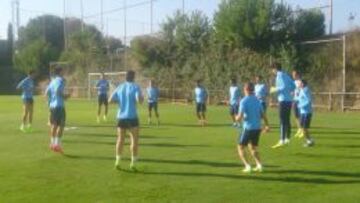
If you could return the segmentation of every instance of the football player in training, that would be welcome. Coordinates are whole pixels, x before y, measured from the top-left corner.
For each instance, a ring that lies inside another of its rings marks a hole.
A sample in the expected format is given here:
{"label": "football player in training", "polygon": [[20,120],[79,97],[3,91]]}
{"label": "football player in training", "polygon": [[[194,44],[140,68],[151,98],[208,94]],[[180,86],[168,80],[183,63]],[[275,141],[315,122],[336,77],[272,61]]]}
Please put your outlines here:
{"label": "football player in training", "polygon": [[125,143],[125,137],[127,132],[129,132],[131,140],[130,150],[131,152],[131,160],[130,169],[136,169],[135,165],[137,161],[138,151],[139,129],[139,122],[137,110],[137,103],[143,103],[144,99],[139,85],[135,83],[135,71],[128,71],[126,74],[126,81],[118,86],[109,99],[110,102],[117,102],[119,107],[117,115],[117,121],[118,119],[117,128],[117,134],[116,153],[115,168],[120,169],[123,147]]}
{"label": "football player in training", "polygon": [[148,107],[148,123],[149,125],[152,124],[152,111],[154,110],[155,115],[157,119],[157,123],[159,126],[160,122],[158,110],[158,104],[159,92],[160,94],[158,87],[157,88],[153,80],[149,80],[149,85],[147,89]]}
{"label": "football player in training", "polygon": [[267,102],[268,92],[269,94],[267,85],[263,82],[263,80],[262,76],[259,75],[255,77],[255,83],[256,81],[255,88],[255,95],[259,100],[262,105],[264,112],[266,112],[267,108]]}
{"label": "football player in training", "polygon": [[21,132],[30,132],[32,129],[33,114],[34,98],[33,100],[34,83],[35,71],[32,70],[28,72],[28,76],[19,83],[16,88],[22,90],[23,111],[22,122],[20,128]]}
{"label": "football player in training", "polygon": [[301,132],[298,137],[300,138],[304,136],[305,136],[306,140],[305,147],[309,147],[314,146],[315,142],[314,144],[313,138],[310,135],[309,129],[311,124],[312,114],[313,111],[312,106],[312,99],[311,92],[306,81],[305,80],[301,80],[300,85],[300,89],[298,97],[298,106],[300,113],[300,120]]}
{"label": "football player in training", "polygon": [[[263,119],[265,123],[265,131],[269,130],[269,126],[267,118],[262,106],[260,102],[254,94],[254,85],[251,83],[246,83],[244,86],[245,97],[241,100],[238,114],[236,118],[238,122],[242,121],[243,128],[239,140],[238,146],[238,150],[239,156],[245,166],[243,170],[244,173],[249,173],[252,171],[258,172],[262,172],[263,168],[258,150],[259,139],[262,131],[261,123],[261,119]],[[252,170],[252,169],[247,159],[246,160],[245,149],[249,144],[249,150],[256,163],[256,167]]]}
{"label": "football player in training", "polygon": [[198,80],[194,92],[195,96],[196,108],[196,114],[200,125],[204,126],[207,123],[206,118],[206,109],[207,111],[206,104],[208,96],[206,89],[203,87],[202,82],[201,80]]}
{"label": "football player in training", "polygon": [[50,110],[50,119],[51,123],[50,132],[51,138],[50,149],[56,152],[63,153],[63,149],[61,143],[62,138],[66,120],[65,101],[71,95],[65,93],[65,88],[66,82],[63,76],[63,70],[60,66],[56,66],[54,70],[54,76],[49,85],[47,94],[49,95],[50,100],[49,104]]}
{"label": "football player in training", "polygon": [[234,78],[232,79],[231,80],[231,85],[229,89],[229,99],[230,111],[230,115],[232,119],[233,125],[233,127],[238,127],[239,124],[238,124],[236,120],[236,116],[238,112],[240,99],[241,99],[241,93],[240,89],[237,84],[237,82],[235,78]]}
{"label": "football player in training", "polygon": [[106,121],[107,121],[108,108],[108,99],[109,83],[107,79],[106,81],[105,74],[103,73],[101,73],[101,79],[97,82],[96,87],[98,91],[98,105],[97,118],[97,122],[100,123],[101,109],[102,105],[104,105],[104,111],[103,120]]}
{"label": "football player in training", "polygon": [[293,98],[293,108],[294,114],[296,121],[296,122],[298,129],[294,137],[299,137],[303,136],[301,134],[302,132],[300,122],[300,112],[298,106],[298,98],[299,94],[301,87],[300,89],[301,81],[301,77],[299,72],[295,70],[293,70],[292,73],[292,77],[294,81],[295,87]]}

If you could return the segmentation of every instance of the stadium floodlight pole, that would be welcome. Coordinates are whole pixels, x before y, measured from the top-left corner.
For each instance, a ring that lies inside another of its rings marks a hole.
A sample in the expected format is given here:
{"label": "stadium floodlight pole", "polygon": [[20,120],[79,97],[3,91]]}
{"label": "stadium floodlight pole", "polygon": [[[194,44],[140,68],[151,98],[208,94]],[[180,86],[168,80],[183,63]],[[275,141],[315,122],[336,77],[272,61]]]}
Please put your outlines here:
{"label": "stadium floodlight pole", "polygon": [[80,0],[81,15],[81,31],[84,32],[84,11],[83,4],[83,0]]}
{"label": "stadium floodlight pole", "polygon": [[345,102],[346,86],[346,35],[344,34],[342,39],[343,41],[343,72],[342,70],[343,77],[342,92],[343,92],[342,97],[342,111],[346,110],[345,109]]}
{"label": "stadium floodlight pole", "polygon": [[67,50],[67,40],[66,25],[66,0],[63,0],[63,19],[64,17],[63,22],[63,27],[64,43],[64,50]]}
{"label": "stadium floodlight pole", "polygon": [[103,17],[104,15],[103,4],[103,0],[101,0],[100,3],[101,4],[100,7],[101,12],[99,13],[101,13],[100,17],[101,23],[101,31],[103,34],[104,30],[104,21]]}
{"label": "stadium floodlight pole", "polygon": [[184,16],[185,12],[185,0],[182,0],[182,13]]}
{"label": "stadium floodlight pole", "polygon": [[124,0],[124,69],[127,70],[127,52],[126,48],[127,40],[127,4],[126,0]]}
{"label": "stadium floodlight pole", "polygon": [[153,0],[150,0],[150,33],[153,34]]}

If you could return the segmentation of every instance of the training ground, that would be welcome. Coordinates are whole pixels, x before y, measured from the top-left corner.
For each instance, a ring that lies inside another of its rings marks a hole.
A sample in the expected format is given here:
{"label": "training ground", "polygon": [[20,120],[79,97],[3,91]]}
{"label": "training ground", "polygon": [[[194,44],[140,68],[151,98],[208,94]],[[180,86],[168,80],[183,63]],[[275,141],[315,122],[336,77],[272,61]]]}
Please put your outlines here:
{"label": "training ground", "polygon": [[22,104],[19,96],[0,96],[0,202],[92,202],[96,203],[119,202],[271,202],[360,202],[360,113],[328,113],[316,112],[311,130],[316,142],[315,148],[303,148],[303,141],[293,138],[290,145],[285,148],[275,150],[270,147],[278,141],[279,128],[276,109],[271,109],[269,113],[271,132],[261,137],[260,149],[265,171],[261,174],[241,174],[242,167],[236,153],[236,143],[239,131],[231,126],[227,107],[210,106],[208,109],[209,123],[208,127],[199,127],[195,118],[193,106],[163,104],[159,105],[162,123],[160,127],[147,125],[146,103],[139,110],[141,123],[140,158],[137,173],[129,170],[129,150],[127,145],[124,152],[125,159],[122,163],[122,171],[114,170],[115,120],[116,105],[112,105],[108,122],[96,124],[96,101],[80,100],[69,100],[66,105],[67,109],[67,127],[74,127],[65,132],[63,143],[65,154],[61,155],[51,152],[48,148],[47,106],[44,97],[35,97],[34,132],[26,134],[19,131]]}

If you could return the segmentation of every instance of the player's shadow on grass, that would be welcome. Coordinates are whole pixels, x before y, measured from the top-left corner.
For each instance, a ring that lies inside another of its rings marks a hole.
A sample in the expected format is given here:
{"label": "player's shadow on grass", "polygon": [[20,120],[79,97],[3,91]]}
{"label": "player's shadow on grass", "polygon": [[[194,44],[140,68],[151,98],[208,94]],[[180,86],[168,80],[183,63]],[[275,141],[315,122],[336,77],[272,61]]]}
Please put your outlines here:
{"label": "player's shadow on grass", "polygon": [[[147,158],[139,160],[142,162],[155,163],[175,164],[196,165],[202,165],[214,167],[224,167],[222,168],[229,167],[240,167],[241,165],[237,163],[223,162],[219,162],[200,160],[174,160],[156,159],[145,159]],[[275,168],[279,166],[269,165],[265,165],[265,167],[271,168]]]}
{"label": "player's shadow on grass", "polygon": [[[117,137],[116,133],[110,134],[103,133],[85,132],[76,132],[72,133],[68,133],[69,136],[80,136],[95,137],[112,138],[116,139]],[[169,136],[158,136],[144,135],[140,135],[140,140],[143,139],[170,139],[175,138],[177,137]]]}
{"label": "player's shadow on grass", "polygon": [[209,128],[226,127],[230,127],[232,126],[228,124],[214,123],[209,123],[204,126],[202,126],[196,123],[190,124],[173,123],[165,123],[161,124],[164,126],[175,127],[194,128]]}
{"label": "player's shadow on grass", "polygon": [[270,171],[266,173],[283,174],[294,174],[307,175],[326,176],[332,176],[338,178],[353,178],[358,179],[359,182],[360,180],[360,173],[347,172],[331,171],[319,171],[301,170],[278,170],[274,171]]}
{"label": "player's shadow on grass", "polygon": [[351,156],[346,155],[336,154],[337,155],[333,154],[313,154],[301,153],[297,153],[293,155],[297,156],[301,156],[305,158],[322,158],[339,159],[360,159],[360,156],[358,155],[349,155]]}
{"label": "player's shadow on grass", "polygon": [[[251,174],[249,175],[245,174],[241,175],[233,174],[206,173],[188,172],[156,172],[138,171],[137,173],[148,175],[157,175],[176,176],[196,178],[220,178],[246,180],[252,180],[265,181],[276,182],[297,183],[301,183],[324,184],[356,184],[360,183],[360,179],[356,180],[335,180],[323,178],[315,178],[293,177],[287,177],[289,176],[281,177],[275,177],[267,176],[265,171],[263,174]],[[129,170],[124,172],[130,172]]]}
{"label": "player's shadow on grass", "polygon": [[324,147],[329,148],[327,147],[336,148],[342,148],[347,149],[352,148],[350,149],[355,149],[359,148],[360,150],[360,144],[356,145],[358,144],[344,144],[346,145],[342,144],[328,144],[324,145],[326,144],[322,145],[318,144],[317,146]]}
{"label": "player's shadow on grass", "polygon": [[77,155],[69,154],[65,154],[63,155],[67,158],[74,159],[80,159],[95,160],[114,160],[114,157],[99,156],[85,155]]}
{"label": "player's shadow on grass", "polygon": [[174,147],[181,148],[198,147],[209,147],[209,145],[197,145],[193,144],[191,145],[187,144],[185,145],[181,144],[167,143],[141,143],[138,145],[142,146],[159,147]]}
{"label": "player's shadow on grass", "polygon": [[353,138],[358,139],[360,139],[360,133],[360,131],[349,131],[345,130],[341,131],[320,131],[314,130],[316,131],[312,131],[312,134],[317,135],[324,135],[322,134],[329,135],[359,135],[359,136],[355,137],[356,136],[353,136]]}

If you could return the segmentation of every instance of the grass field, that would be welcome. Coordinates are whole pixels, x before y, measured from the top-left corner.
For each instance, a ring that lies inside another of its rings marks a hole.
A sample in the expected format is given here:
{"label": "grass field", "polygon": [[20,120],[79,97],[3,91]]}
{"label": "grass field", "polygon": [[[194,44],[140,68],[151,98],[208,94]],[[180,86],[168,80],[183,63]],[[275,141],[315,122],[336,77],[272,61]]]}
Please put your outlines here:
{"label": "grass field", "polygon": [[[66,131],[64,137],[64,156],[52,153],[48,149],[48,129],[46,125],[48,112],[43,98],[36,98],[34,124],[34,133],[23,134],[18,130],[21,111],[21,102],[19,97],[0,96],[0,202],[158,202],[360,202],[360,113],[316,113],[313,123],[313,133],[317,145],[313,148],[302,148],[302,140],[293,139],[289,147],[274,150],[269,147],[278,140],[278,122],[276,110],[270,111],[271,133],[261,137],[260,151],[265,165],[265,173],[244,175],[236,153],[237,130],[230,126],[227,107],[209,106],[209,127],[197,127],[192,106],[165,104],[159,105],[163,124],[159,127],[146,125],[146,112],[144,107],[140,107],[140,116],[142,121],[139,172],[121,171],[114,170],[115,121],[96,125],[95,115],[96,102],[73,100],[67,103],[68,126],[74,126],[78,128]],[[114,118],[116,107],[112,105],[110,118]],[[123,168],[128,169],[129,159],[123,161]],[[126,157],[129,157],[129,151],[126,147]]]}

